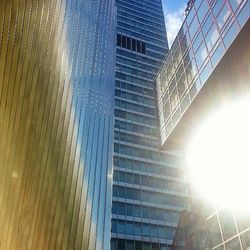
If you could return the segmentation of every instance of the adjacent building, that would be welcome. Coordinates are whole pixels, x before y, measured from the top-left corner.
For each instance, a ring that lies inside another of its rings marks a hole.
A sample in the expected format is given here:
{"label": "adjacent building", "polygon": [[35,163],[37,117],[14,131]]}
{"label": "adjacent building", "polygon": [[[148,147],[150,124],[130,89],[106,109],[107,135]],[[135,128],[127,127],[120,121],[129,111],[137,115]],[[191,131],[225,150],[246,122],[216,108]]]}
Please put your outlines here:
{"label": "adjacent building", "polygon": [[8,250],[23,249],[101,249],[110,250],[111,201],[113,132],[115,35],[116,16],[114,0],[74,0],[14,1],[0,1],[0,174],[0,249]]}
{"label": "adjacent building", "polygon": [[[250,77],[250,18],[250,0],[228,0],[222,1],[202,0],[190,1],[189,12],[162,66],[156,79],[161,135],[161,148],[165,150],[175,149],[184,150],[194,132],[196,126],[210,112],[214,110],[223,103],[234,101],[245,96],[250,89],[249,81]],[[250,221],[249,212],[244,213],[228,208],[205,202],[204,197],[199,197],[192,189],[192,197],[190,197],[191,210],[183,210],[171,249],[203,250],[208,249],[246,250],[250,249]],[[213,185],[213,179],[210,184]]]}
{"label": "adjacent building", "polygon": [[249,32],[248,30],[249,10],[249,0],[231,0],[223,1],[197,0],[193,1],[193,5],[182,26],[158,74],[156,81],[158,100],[161,141],[162,148],[180,147],[180,145],[188,141],[188,137],[191,133],[196,121],[202,117],[202,114],[206,114],[210,108],[214,108],[226,98],[236,98],[236,96],[246,92],[248,77],[248,58],[249,54],[247,40]]}
{"label": "adjacent building", "polygon": [[134,249],[138,250],[142,249],[167,250],[171,245],[179,219],[180,211],[187,207],[187,193],[186,184],[183,174],[183,166],[177,152],[167,153],[160,152],[159,125],[157,119],[157,109],[156,92],[154,86],[154,80],[168,49],[162,5],[161,0],[117,0],[117,36],[116,59],[115,94],[115,108],[113,176],[112,221],[111,250]]}

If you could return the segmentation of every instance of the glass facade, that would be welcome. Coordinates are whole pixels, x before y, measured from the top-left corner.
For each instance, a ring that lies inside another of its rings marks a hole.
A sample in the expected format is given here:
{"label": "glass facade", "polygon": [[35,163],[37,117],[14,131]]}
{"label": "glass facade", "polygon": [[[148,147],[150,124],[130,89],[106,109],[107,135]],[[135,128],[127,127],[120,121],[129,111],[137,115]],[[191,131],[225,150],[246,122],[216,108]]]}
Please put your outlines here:
{"label": "glass facade", "polygon": [[187,214],[183,213],[181,216],[179,227],[175,236],[175,239],[172,248],[174,250],[191,250],[195,249],[200,250],[212,249],[217,250],[223,249],[224,250],[246,250],[250,249],[250,218],[249,211],[241,212],[226,208],[221,208],[213,207],[203,202],[203,204],[197,203],[192,208],[192,213]]}
{"label": "glass facade", "polygon": [[3,0],[0,5],[0,151],[0,249],[110,249],[112,167],[113,127],[115,59],[115,36],[116,14],[114,0],[84,0],[80,1],[62,0],[25,1]]}
{"label": "glass facade", "polygon": [[250,8],[250,4],[249,0],[227,0],[223,1],[205,0],[196,0],[193,5],[182,26],[160,70],[156,80],[158,98],[159,116],[161,132],[161,145],[165,144],[168,138],[192,102],[203,86],[210,75],[215,69],[217,65],[249,18]]}
{"label": "glass facade", "polygon": [[187,199],[186,184],[183,173],[182,161],[177,154],[160,152],[159,126],[157,121],[156,102],[156,94],[154,86],[154,80],[167,51],[167,41],[161,0],[117,0],[117,35],[116,58],[115,97],[115,113],[113,175],[112,230],[111,250],[136,249],[167,250],[172,242],[175,229],[179,219],[180,211],[187,206]]}

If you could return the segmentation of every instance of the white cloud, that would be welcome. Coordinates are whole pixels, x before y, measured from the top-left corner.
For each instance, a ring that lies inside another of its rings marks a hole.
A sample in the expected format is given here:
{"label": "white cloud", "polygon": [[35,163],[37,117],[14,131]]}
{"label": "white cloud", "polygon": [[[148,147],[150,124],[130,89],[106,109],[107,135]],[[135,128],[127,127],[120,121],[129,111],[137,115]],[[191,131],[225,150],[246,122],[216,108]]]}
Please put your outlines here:
{"label": "white cloud", "polygon": [[169,7],[165,6],[165,11],[164,9],[166,27],[168,39],[169,45],[170,48],[183,22],[184,18],[184,16],[185,6],[183,6],[179,9],[177,11],[173,11],[167,8]]}

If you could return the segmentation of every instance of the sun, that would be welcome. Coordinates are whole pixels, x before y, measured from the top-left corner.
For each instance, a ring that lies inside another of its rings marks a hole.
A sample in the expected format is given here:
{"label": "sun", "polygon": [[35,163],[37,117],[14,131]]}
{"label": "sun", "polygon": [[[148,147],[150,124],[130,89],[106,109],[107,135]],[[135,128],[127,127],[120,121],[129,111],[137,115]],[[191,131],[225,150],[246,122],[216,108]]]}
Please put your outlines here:
{"label": "sun", "polygon": [[247,98],[240,102],[232,104],[222,108],[208,117],[204,123],[197,129],[195,134],[186,153],[186,156],[190,178],[193,185],[201,194],[205,198],[222,206],[229,206],[235,209],[248,209],[250,212],[250,201],[249,197],[250,183],[250,98]]}

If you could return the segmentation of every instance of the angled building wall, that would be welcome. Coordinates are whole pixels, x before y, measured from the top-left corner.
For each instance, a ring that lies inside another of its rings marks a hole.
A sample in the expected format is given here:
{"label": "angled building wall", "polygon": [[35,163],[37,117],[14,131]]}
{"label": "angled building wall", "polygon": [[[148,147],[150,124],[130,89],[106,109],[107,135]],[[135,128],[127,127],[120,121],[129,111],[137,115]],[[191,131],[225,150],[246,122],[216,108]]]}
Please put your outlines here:
{"label": "angled building wall", "polygon": [[[249,19],[250,7],[249,0],[234,0],[220,1],[196,0],[193,5],[182,26],[157,76],[156,82],[158,98],[159,116],[161,132],[161,140],[162,148],[170,148],[172,146],[177,145],[188,140],[182,136],[183,131],[189,133],[189,129],[193,126],[192,119],[185,118],[191,113],[193,119],[195,112],[192,107],[202,106],[202,101],[197,105],[191,105],[201,96],[205,96],[206,89],[213,84],[210,84],[209,77],[217,68],[218,63],[221,61],[233,42]],[[233,85],[224,81],[216,85],[220,85],[214,93],[218,99],[220,98],[224,88],[225,95],[230,92],[229,86]],[[240,62],[234,62],[236,67]],[[243,85],[241,82],[236,85]],[[217,91],[220,87],[221,91]]]}
{"label": "angled building wall", "polygon": [[0,151],[0,249],[43,249],[109,249],[110,235],[112,164],[114,76],[115,17],[114,0],[104,0],[60,1],[55,0],[33,1],[2,0],[0,6]]}
{"label": "angled building wall", "polygon": [[161,0],[117,0],[117,30],[115,98],[114,158],[112,220],[112,229],[111,250],[138,249],[156,249],[167,250],[172,242],[180,211],[186,206],[186,184],[182,174],[183,170],[182,165],[176,155],[160,152],[159,128],[156,115],[156,95],[153,81],[168,49],[162,5]]}

